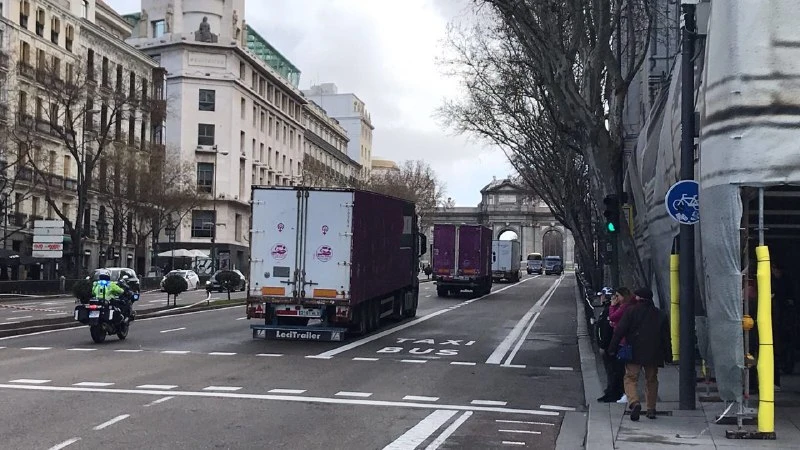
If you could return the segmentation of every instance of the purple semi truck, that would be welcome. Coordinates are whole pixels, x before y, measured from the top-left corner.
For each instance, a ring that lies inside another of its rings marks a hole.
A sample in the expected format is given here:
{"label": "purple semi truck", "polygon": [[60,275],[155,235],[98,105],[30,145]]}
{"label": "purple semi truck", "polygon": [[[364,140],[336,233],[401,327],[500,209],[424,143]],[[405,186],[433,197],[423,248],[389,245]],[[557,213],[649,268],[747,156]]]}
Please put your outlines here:
{"label": "purple semi truck", "polygon": [[492,252],[492,232],[490,228],[480,225],[465,225],[435,224],[433,235],[433,272],[437,287],[437,296],[445,297],[451,294],[456,294],[463,290],[470,290],[476,295],[481,296],[489,293],[492,285],[491,258]]}

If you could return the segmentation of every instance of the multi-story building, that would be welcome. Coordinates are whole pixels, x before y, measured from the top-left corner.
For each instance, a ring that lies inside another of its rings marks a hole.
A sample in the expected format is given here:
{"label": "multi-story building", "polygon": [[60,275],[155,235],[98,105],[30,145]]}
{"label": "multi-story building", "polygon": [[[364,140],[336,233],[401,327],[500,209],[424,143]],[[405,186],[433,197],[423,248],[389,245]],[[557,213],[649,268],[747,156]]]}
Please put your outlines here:
{"label": "multi-story building", "polygon": [[[240,18],[245,17],[245,0],[190,2],[155,0],[142,0],[142,12],[127,16],[135,28],[134,36],[127,42],[159,61],[168,73],[166,90],[170,114],[167,120],[166,145],[196,165],[198,190],[208,195],[207,200],[179,224],[175,239],[177,248],[210,250],[211,264],[219,268],[244,268],[248,259],[250,185],[292,185],[301,183],[304,139],[303,106],[306,101],[297,87],[300,71]],[[201,271],[210,271],[214,267],[197,267]],[[168,250],[167,244],[160,244],[160,250]]]}
{"label": "multi-story building", "polygon": [[334,187],[353,186],[359,178],[362,167],[346,154],[349,141],[346,131],[336,119],[329,117],[325,111],[319,105],[310,101],[304,106],[305,136],[304,146],[303,185]]}
{"label": "multi-story building", "polygon": [[[113,154],[125,155],[125,161],[149,161],[138,153],[157,151],[165,113],[162,103],[163,74],[154,61],[124,42],[132,30],[125,19],[100,0],[22,0],[3,3],[9,8],[2,10],[0,78],[3,85],[0,115],[5,120],[2,152],[4,179],[2,196],[7,215],[3,221],[3,249],[20,254],[21,267],[4,268],[0,278],[46,278],[61,273],[69,276],[77,263],[86,271],[99,266],[128,266],[144,273],[149,257],[148,240],[137,239],[133,230],[131,217],[114,208],[111,196],[120,192],[119,164],[124,160],[108,161]],[[33,259],[32,227],[37,219],[66,219],[66,231],[74,229],[80,238],[77,243],[65,232],[63,243],[63,259]],[[86,195],[78,196],[79,188],[86,185]],[[88,163],[94,154],[99,158],[96,164]],[[75,226],[79,215],[83,222],[81,229]],[[104,140],[100,138],[104,129],[109,131]],[[129,187],[135,189],[136,181],[132,178]],[[93,166],[91,174],[83,172]]]}
{"label": "multi-story building", "polygon": [[349,139],[347,150],[348,156],[361,166],[360,180],[369,180],[371,168],[373,128],[370,116],[363,101],[354,94],[350,93],[339,94],[337,86],[332,83],[325,83],[320,85],[314,85],[308,90],[303,91],[306,97],[320,106],[332,117],[338,120],[347,132]]}
{"label": "multi-story building", "polygon": [[371,160],[371,176],[375,177],[379,177],[385,175],[389,173],[399,173],[400,169],[398,165],[394,161],[383,159],[376,159]]}

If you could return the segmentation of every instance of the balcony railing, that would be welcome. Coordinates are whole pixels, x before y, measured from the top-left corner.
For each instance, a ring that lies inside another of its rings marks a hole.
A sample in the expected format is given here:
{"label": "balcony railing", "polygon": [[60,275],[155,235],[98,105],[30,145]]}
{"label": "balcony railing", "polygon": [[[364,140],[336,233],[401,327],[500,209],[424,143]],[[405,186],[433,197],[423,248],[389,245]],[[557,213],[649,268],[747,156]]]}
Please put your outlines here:
{"label": "balcony railing", "polygon": [[17,64],[17,71],[20,76],[26,77],[30,79],[35,79],[35,70],[33,66],[20,60]]}
{"label": "balcony railing", "polygon": [[25,227],[27,220],[27,215],[20,213],[13,213],[8,215],[9,221],[9,226],[21,227]]}
{"label": "balcony railing", "polygon": [[18,168],[16,176],[18,181],[32,182],[33,180],[33,170],[27,167],[21,167],[19,168]]}
{"label": "balcony railing", "polygon": [[64,189],[72,191],[76,191],[77,189],[77,179],[66,178],[63,180],[64,184]]}
{"label": "balcony railing", "polygon": [[0,69],[7,70],[9,67],[9,57],[8,53],[1,51],[0,52]]}

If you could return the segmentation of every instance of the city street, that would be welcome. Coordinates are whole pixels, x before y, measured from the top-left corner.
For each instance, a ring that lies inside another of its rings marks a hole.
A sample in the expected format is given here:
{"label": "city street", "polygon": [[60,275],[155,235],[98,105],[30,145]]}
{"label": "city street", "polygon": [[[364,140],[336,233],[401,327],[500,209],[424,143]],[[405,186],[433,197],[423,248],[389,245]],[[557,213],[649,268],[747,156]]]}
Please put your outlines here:
{"label": "city street", "polygon": [[344,448],[553,448],[565,413],[580,408],[583,398],[577,342],[573,276],[530,277],[517,284],[496,284],[491,295],[481,298],[436,298],[434,283],[422,283],[417,318],[388,324],[370,335],[336,343],[269,341],[252,338],[242,306],[135,321],[125,342],[112,338],[102,345],[93,344],[86,326],[0,339],[0,379],[3,446],[16,449],[85,448]]}

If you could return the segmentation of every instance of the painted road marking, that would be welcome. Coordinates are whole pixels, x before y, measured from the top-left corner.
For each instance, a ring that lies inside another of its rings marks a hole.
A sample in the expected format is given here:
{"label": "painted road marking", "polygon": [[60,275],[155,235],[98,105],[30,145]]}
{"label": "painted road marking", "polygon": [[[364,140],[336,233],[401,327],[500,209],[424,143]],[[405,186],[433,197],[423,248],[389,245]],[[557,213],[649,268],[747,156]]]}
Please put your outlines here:
{"label": "painted road marking", "polygon": [[473,366],[477,364],[474,362],[466,362],[458,361],[454,361],[449,363],[452,365],[456,365]]}
{"label": "painted road marking", "polygon": [[380,358],[361,357],[355,357],[351,359],[355,361],[378,361],[379,359]]}
{"label": "painted road marking", "polygon": [[510,420],[496,419],[495,421],[499,423],[525,424],[535,425],[550,426],[554,426],[556,425],[552,423],[542,422],[536,422],[526,421]]}
{"label": "painted road marking", "polygon": [[22,350],[43,351],[52,349],[52,347],[23,347]]}
{"label": "painted road marking", "polygon": [[67,351],[79,351],[86,352],[95,351],[98,349],[94,348],[68,348]]}
{"label": "painted road marking", "polygon": [[183,355],[188,354],[191,352],[189,351],[183,351],[169,350],[167,351],[162,351],[159,353],[166,354]]}
{"label": "painted road marking", "polygon": [[86,381],[88,382],[81,382],[73,384],[73,386],[80,386],[99,387],[106,387],[114,385],[114,383],[108,382],[90,382]]}
{"label": "painted road marking", "polygon": [[9,325],[23,323],[20,321],[15,321],[13,322],[7,322],[1,324],[3,325]]}
{"label": "painted road marking", "polygon": [[565,367],[551,366],[549,369],[553,371],[572,371],[575,370],[571,367]]}
{"label": "painted road marking", "polygon": [[60,450],[82,439],[79,437],[75,437],[54,446],[47,450]]}
{"label": "painted road marking", "polygon": [[136,353],[144,351],[140,349],[117,349],[119,350],[114,350],[115,352],[128,353]]}
{"label": "painted road marking", "polygon": [[[558,416],[559,412],[543,410],[535,410],[469,405],[450,405],[396,401],[300,396],[219,392],[187,391],[169,391],[173,397],[183,397],[241,399],[272,401],[280,401],[317,404],[349,405],[427,409],[486,412],[542,416]],[[155,389],[149,390],[140,386],[138,389],[104,388],[61,386],[54,386],[19,384],[0,384],[0,389],[57,392],[86,392],[120,394],[163,396],[164,391]]]}
{"label": "painted road marking", "polygon": [[283,389],[277,388],[279,389],[273,389],[268,391],[268,393],[279,394],[302,394],[307,391],[306,390],[294,389]]}
{"label": "painted road marking", "polygon": [[440,446],[474,413],[471,411],[466,411],[447,428],[432,442],[426,447],[426,450],[436,450]]}
{"label": "painted road marking", "polygon": [[149,389],[168,390],[173,389],[179,387],[176,385],[168,385],[148,384],[144,384],[146,385],[141,385],[137,386],[137,388],[142,389]]}
{"label": "painted road marking", "polygon": [[174,398],[176,397],[172,396],[168,396],[156,400],[145,405],[147,407],[162,403]]}
{"label": "painted road marking", "polygon": [[558,411],[575,411],[576,409],[577,408],[571,407],[558,406],[550,405],[540,405],[540,409]]}
{"label": "painted road marking", "polygon": [[413,449],[420,445],[427,439],[440,427],[454,416],[457,412],[442,409],[438,409],[429,415],[417,424],[384,448],[384,450],[396,450]]}
{"label": "painted road marking", "polygon": [[53,380],[33,379],[14,379],[16,380],[11,380],[8,382],[12,383],[16,383],[35,384],[42,384],[51,382]]}
{"label": "painted road marking", "polygon": [[506,445],[525,446],[526,444],[525,442],[513,441],[502,441],[502,444]]}
{"label": "painted road marking", "polygon": [[185,327],[181,327],[179,328],[164,330],[160,331],[160,333],[166,333],[178,331],[184,330],[187,328]]}
{"label": "painted road marking", "polygon": [[269,353],[260,353],[262,354],[257,354],[257,356],[264,357],[279,357],[283,356],[283,354]]}
{"label": "painted road marking", "polygon": [[503,406],[507,405],[507,402],[503,401],[483,400],[473,400],[472,399],[471,404],[475,405],[492,406]]}
{"label": "painted road marking", "polygon": [[402,359],[401,362],[410,363],[419,363],[417,364],[427,363],[428,360],[409,359]]}
{"label": "painted road marking", "polygon": [[62,315],[66,315],[70,314],[66,312],[61,312],[59,313],[53,313],[45,314],[45,316],[56,316]]}
{"label": "painted road marking", "polygon": [[123,414],[94,427],[93,430],[98,431],[103,429],[127,418],[131,416],[128,414]]}
{"label": "painted road marking", "polygon": [[512,430],[500,429],[497,431],[502,432],[509,433],[530,434],[540,434],[542,433],[538,431],[518,430]]}
{"label": "painted road marking", "polygon": [[304,357],[308,359],[332,359],[332,356],[324,356],[312,355],[308,355]]}
{"label": "painted road marking", "polygon": [[242,389],[242,387],[228,386],[209,386],[202,389],[205,391],[215,391],[232,392],[237,391]]}
{"label": "painted road marking", "polygon": [[403,400],[414,401],[424,401],[435,402],[439,400],[439,397],[419,396],[411,395],[407,395],[403,397]]}
{"label": "painted road marking", "polygon": [[34,316],[30,316],[31,315],[27,316],[16,316],[11,318],[5,319],[8,320],[13,320],[22,319],[31,318]]}
{"label": "painted road marking", "polygon": [[335,394],[337,396],[349,397],[366,398],[371,397],[372,393],[359,392],[341,391]]}
{"label": "painted road marking", "polygon": [[[394,327],[384,331],[339,347],[322,353],[316,356],[334,356],[344,352],[348,351],[402,330],[418,324],[448,312],[448,308],[444,308],[404,324]],[[514,287],[533,278],[528,278],[519,282],[491,292],[487,295],[460,303],[460,305],[466,305]]]}
{"label": "painted road marking", "polygon": [[248,318],[246,317],[241,317],[234,320],[240,321],[238,320],[245,320]]}
{"label": "painted road marking", "polygon": [[234,352],[211,352],[207,354],[209,355],[216,356],[232,356],[237,354]]}
{"label": "painted road marking", "polygon": [[[515,341],[517,341],[525,329],[527,324],[542,307],[541,305],[546,301],[558,285],[561,278],[558,278],[551,286],[537,301],[529,310],[518,322],[512,330],[487,359],[486,364],[501,364],[504,356],[508,353]],[[510,359],[505,362],[510,364]]]}

